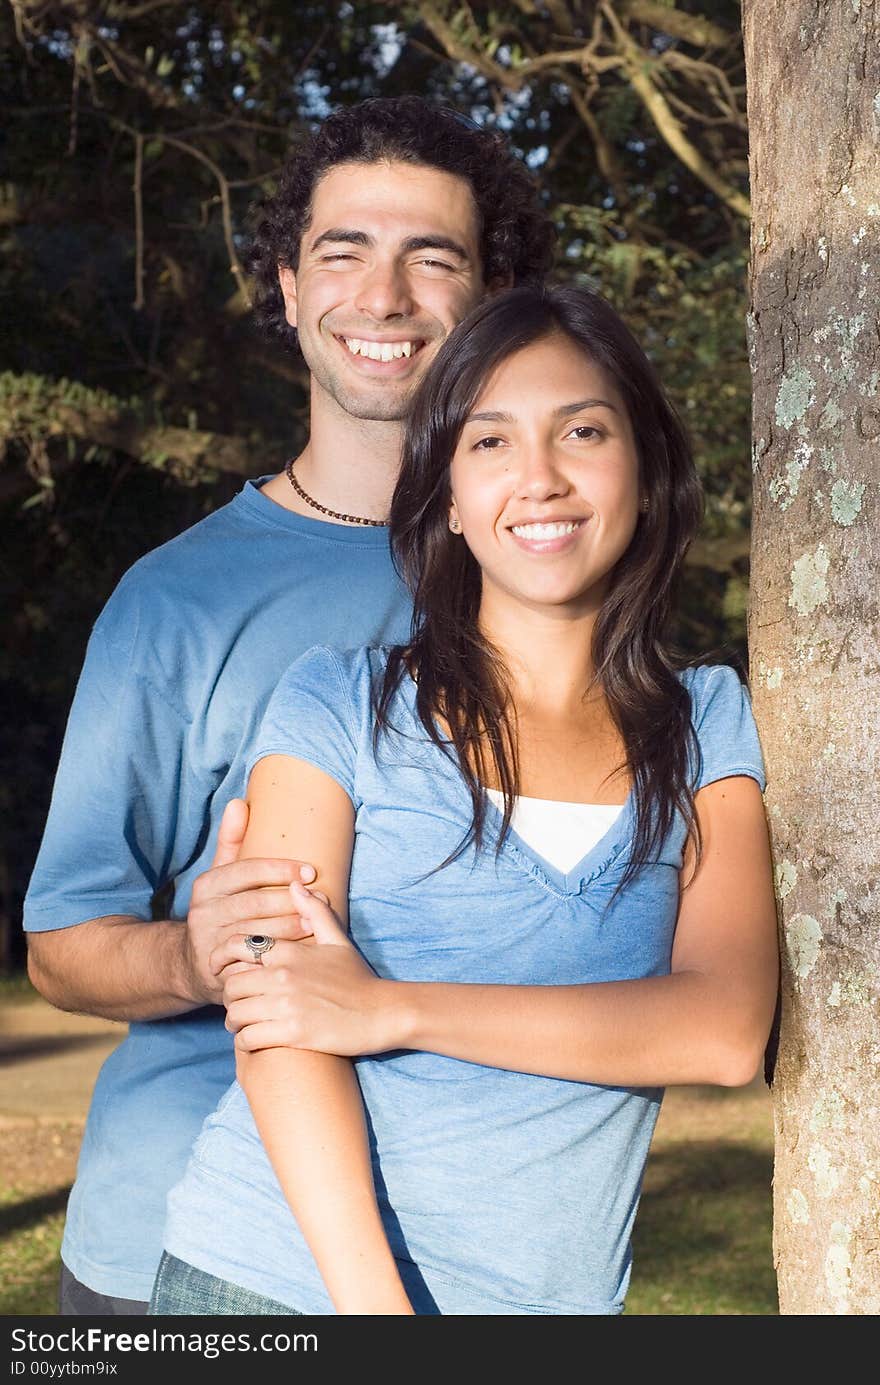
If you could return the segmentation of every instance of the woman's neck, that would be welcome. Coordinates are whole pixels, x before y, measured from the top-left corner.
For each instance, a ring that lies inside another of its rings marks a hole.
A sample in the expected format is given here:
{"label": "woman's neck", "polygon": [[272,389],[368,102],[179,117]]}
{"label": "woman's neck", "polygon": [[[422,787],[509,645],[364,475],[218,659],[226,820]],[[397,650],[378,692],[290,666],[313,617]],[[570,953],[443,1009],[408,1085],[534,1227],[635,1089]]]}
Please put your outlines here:
{"label": "woman's neck", "polygon": [[554,719],[564,719],[581,711],[586,704],[601,699],[601,691],[595,686],[592,642],[597,612],[593,609],[579,613],[542,611],[518,605],[510,608],[484,602],[479,617],[480,630],[502,657],[510,677],[510,691],[518,714],[541,717],[546,714]]}

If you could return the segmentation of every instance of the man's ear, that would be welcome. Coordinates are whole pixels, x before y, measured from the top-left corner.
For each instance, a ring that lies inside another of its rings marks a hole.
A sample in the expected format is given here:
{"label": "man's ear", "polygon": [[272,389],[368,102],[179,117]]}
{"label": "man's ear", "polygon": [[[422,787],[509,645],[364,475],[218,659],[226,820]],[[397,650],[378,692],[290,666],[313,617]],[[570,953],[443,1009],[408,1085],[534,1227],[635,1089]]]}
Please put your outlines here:
{"label": "man's ear", "polygon": [[297,325],[297,312],[296,279],[294,271],[288,266],[278,265],[278,279],[285,305],[285,313],[288,324],[294,329]]}

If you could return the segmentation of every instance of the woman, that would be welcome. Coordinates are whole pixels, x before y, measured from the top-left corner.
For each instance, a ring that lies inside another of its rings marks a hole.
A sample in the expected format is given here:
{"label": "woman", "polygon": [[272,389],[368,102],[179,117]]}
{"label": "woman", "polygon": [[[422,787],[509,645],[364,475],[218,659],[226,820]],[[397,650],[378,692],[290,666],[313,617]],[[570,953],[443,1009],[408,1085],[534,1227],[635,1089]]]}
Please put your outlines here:
{"label": "woman", "polygon": [[415,400],[391,515],[392,545],[415,596],[413,636],[407,648],[310,652],[286,673],[265,716],[249,784],[248,853],[313,861],[321,896],[291,887],[317,944],[264,952],[243,936],[218,952],[216,968],[235,968],[226,988],[240,1076],[201,1134],[186,1174],[172,1195],[152,1313],[613,1314],[622,1311],[631,1268],[630,1238],[644,1165],[665,1084],[746,1084],[756,1072],[770,1029],[777,984],[776,934],[760,751],[747,697],[731,668],[704,666],[677,671],[662,638],[676,576],[700,517],[700,491],[686,438],[643,353],[611,308],[595,292],[519,289],[486,302],[445,343]]}

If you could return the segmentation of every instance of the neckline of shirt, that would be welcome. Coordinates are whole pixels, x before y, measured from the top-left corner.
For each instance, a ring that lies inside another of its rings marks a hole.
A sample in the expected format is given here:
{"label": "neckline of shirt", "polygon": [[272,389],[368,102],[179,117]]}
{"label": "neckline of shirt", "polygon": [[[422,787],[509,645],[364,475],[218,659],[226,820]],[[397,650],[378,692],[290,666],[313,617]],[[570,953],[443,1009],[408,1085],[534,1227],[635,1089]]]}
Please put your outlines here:
{"label": "neckline of shirt", "polygon": [[[617,804],[600,804],[575,801],[540,798],[522,795],[518,795],[513,802],[531,805],[544,804],[556,808],[589,809],[616,815],[626,806],[626,800]],[[486,792],[499,807],[503,802],[503,795],[500,790],[487,788]]]}
{"label": "neckline of shirt", "polygon": [[388,530],[364,526],[346,525],[302,515],[297,512],[289,510],[262,494],[262,487],[274,477],[270,474],[246,480],[234,500],[247,509],[250,514],[268,527],[285,530],[333,544],[341,543],[370,548],[387,548],[389,541]]}

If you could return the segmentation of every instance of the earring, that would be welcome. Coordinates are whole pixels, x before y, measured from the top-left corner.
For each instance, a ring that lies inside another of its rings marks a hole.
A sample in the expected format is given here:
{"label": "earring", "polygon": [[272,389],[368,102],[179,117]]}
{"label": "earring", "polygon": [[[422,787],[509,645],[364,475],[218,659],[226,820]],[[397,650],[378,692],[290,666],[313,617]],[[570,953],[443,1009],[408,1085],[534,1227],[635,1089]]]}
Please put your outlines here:
{"label": "earring", "polygon": [[640,508],[643,513],[646,513],[649,509],[650,504],[648,496],[642,498],[640,505]]}
{"label": "earring", "polygon": [[461,533],[461,525],[459,519],[456,517],[451,516],[449,519],[449,527],[450,531],[456,534]]}

